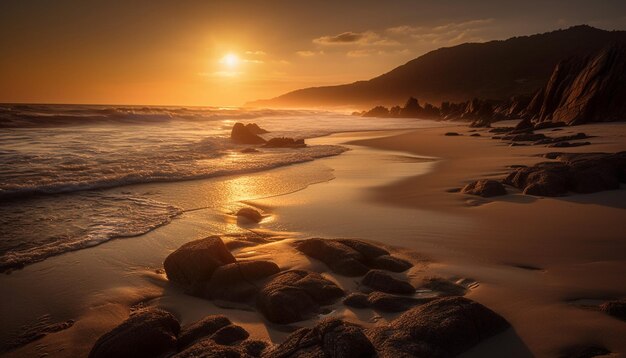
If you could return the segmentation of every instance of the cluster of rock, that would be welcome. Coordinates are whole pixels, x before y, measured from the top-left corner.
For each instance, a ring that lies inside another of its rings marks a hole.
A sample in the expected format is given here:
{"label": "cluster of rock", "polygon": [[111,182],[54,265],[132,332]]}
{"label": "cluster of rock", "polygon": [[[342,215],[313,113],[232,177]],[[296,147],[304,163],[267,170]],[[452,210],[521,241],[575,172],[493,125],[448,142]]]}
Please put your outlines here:
{"label": "cluster of rock", "polygon": [[171,313],[153,308],[141,310],[133,314],[124,322],[98,339],[89,354],[90,358],[118,357],[123,358],[173,357],[178,358],[203,357],[210,358],[237,357],[243,358],[260,357],[274,358],[285,357],[343,357],[347,358],[376,357],[451,357],[460,354],[487,339],[508,329],[510,325],[504,318],[480,304],[462,297],[438,299],[407,311],[388,324],[379,325],[366,329],[359,325],[338,319],[324,319],[312,327],[299,329],[290,334],[282,343],[276,345],[260,340],[250,340],[248,331],[234,324],[226,317],[221,315],[212,315],[182,328],[179,322]]}
{"label": "cluster of rock", "polygon": [[544,128],[545,124],[558,123],[572,125],[595,122],[617,121],[626,119],[626,43],[617,43],[609,46],[594,55],[579,56],[566,59],[557,65],[546,85],[533,94],[515,96],[505,100],[494,100],[475,98],[469,101],[457,103],[443,102],[440,108],[429,104],[421,107],[416,99],[411,97],[403,108],[396,106],[389,109],[382,106],[378,106],[368,111],[353,113],[367,117],[397,117],[470,121],[473,127],[487,127],[494,122],[507,119],[523,119],[517,128]]}
{"label": "cluster of rock", "polygon": [[557,153],[546,153],[546,159],[555,159],[559,161],[541,162],[532,166],[517,166],[503,181],[489,180],[478,180],[466,185],[460,192],[485,197],[504,195],[508,192],[503,184],[509,185],[518,189],[527,195],[554,197],[565,195],[570,192],[579,193],[590,193],[602,191],[619,189],[621,183],[626,183],[626,152],[610,153]]}
{"label": "cluster of rock", "polygon": [[[231,131],[231,140],[238,144],[262,145],[266,148],[300,148],[307,147],[303,139],[297,139],[285,137],[277,137],[267,140],[259,135],[269,133],[267,130],[261,128],[254,123],[245,124],[237,122],[233,127]],[[247,148],[241,152],[248,153],[253,153],[258,151],[253,148]]]}
{"label": "cluster of rock", "polygon": [[504,183],[516,187],[525,194],[541,196],[562,196],[569,192],[582,193],[590,193],[607,190],[619,189],[621,183],[626,183],[626,151],[613,154],[601,153],[549,153],[546,158],[559,160],[555,162],[542,162],[530,167],[517,168],[504,179]]}
{"label": "cluster of rock", "polygon": [[[367,308],[379,311],[404,313],[389,323],[367,328],[335,318],[321,320],[312,327],[297,329],[280,344],[274,345],[264,341],[250,340],[248,332],[222,315],[212,315],[181,328],[179,321],[171,313],[150,307],[134,311],[127,320],[98,339],[91,351],[90,357],[245,357],[367,357],[414,356],[445,357],[457,355],[486,339],[507,329],[509,325],[506,320],[484,306],[463,297],[467,288],[444,279],[432,278],[424,280],[420,290],[431,290],[433,294],[427,297],[414,297],[416,290],[409,282],[394,276],[414,266],[379,246],[354,239],[308,239],[294,242],[295,249],[310,257],[321,261],[333,272],[349,277],[361,276],[361,292],[353,292],[344,299],[344,304],[356,308]],[[287,324],[308,319],[327,312],[324,308],[347,294],[343,289],[317,272],[302,270],[282,270],[270,261],[238,261],[230,252],[220,237],[214,236],[184,244],[165,259],[164,266],[168,279],[191,294],[206,298],[247,303],[254,306],[272,323]]]}
{"label": "cluster of rock", "polygon": [[269,346],[268,342],[257,340],[248,340],[249,333],[241,327],[233,324],[227,317],[220,315],[212,315],[182,328],[177,318],[169,312],[154,308],[147,308],[135,312],[124,322],[99,338],[94,345],[89,355],[90,358],[107,358],[111,357],[130,358],[174,357],[179,358],[204,357],[260,357],[264,350]]}

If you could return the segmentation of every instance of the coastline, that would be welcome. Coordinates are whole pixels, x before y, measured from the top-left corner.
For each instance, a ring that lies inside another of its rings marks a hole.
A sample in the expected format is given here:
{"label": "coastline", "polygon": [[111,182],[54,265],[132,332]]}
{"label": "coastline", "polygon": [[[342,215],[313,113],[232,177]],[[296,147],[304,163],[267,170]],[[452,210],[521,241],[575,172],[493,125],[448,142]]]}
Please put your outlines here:
{"label": "coastline", "polygon": [[[28,267],[3,278],[22,290],[35,277],[51,279],[51,291],[61,295],[61,287],[88,280],[109,283],[89,288],[96,294],[89,302],[76,302],[71,315],[83,311],[72,328],[48,336],[7,354],[12,357],[37,351],[37,346],[62,347],[59,356],[79,355],[87,350],[97,337],[123,320],[131,306],[139,302],[170,308],[191,307],[183,317],[184,324],[209,313],[223,313],[250,331],[254,337],[278,339],[284,335],[266,327],[254,312],[224,310],[209,302],[184,295],[169,287],[162,274],[155,273],[168,253],[185,242],[211,234],[245,232],[250,229],[278,232],[294,237],[317,235],[330,238],[345,235],[376,241],[427,256],[433,262],[428,265],[428,274],[471,277],[480,284],[467,295],[505,316],[531,350],[538,355],[552,354],[559,347],[583,341],[598,341],[613,351],[626,352],[618,338],[626,333],[620,322],[597,312],[586,311],[568,304],[563,300],[594,295],[626,295],[626,289],[619,280],[626,266],[622,248],[626,245],[618,236],[624,208],[583,203],[600,200],[609,203],[615,194],[624,199],[623,192],[608,192],[570,198],[529,200],[518,195],[511,195],[488,203],[460,194],[445,191],[488,174],[503,175],[505,165],[533,163],[542,159],[531,156],[548,150],[544,147],[509,147],[488,138],[443,137],[444,131],[468,132],[466,126],[427,129],[339,134],[313,139],[311,143],[347,142],[354,149],[341,155],[249,175],[222,179],[167,184],[168,191],[161,184],[152,186],[159,196],[179,200],[178,204],[191,203],[202,210],[186,210],[184,217],[141,237],[111,241],[98,247],[66,254]],[[566,210],[579,211],[582,205],[589,214],[585,226],[567,219],[567,211],[557,217],[551,216],[554,225],[532,228],[531,234],[518,232],[541,213]],[[243,203],[259,207],[272,216],[259,227],[241,228],[230,214]],[[623,151],[624,139],[616,139],[608,132],[597,138],[608,143],[573,149],[579,151]],[[336,218],[324,214],[324,209],[339,202],[351,216]],[[605,225],[613,228],[597,246],[585,239]],[[238,193],[217,205],[212,192]],[[523,270],[511,264],[537,265],[542,270]],[[548,337],[546,331],[564,331],[563,338]],[[357,180],[367,170],[375,173],[362,182]],[[339,219],[360,225],[339,227]],[[302,182],[310,183],[297,190],[283,190],[288,187],[296,188]],[[371,159],[360,164],[355,156],[365,156]],[[505,244],[496,237],[512,236]],[[26,296],[37,295],[37,289],[31,288]],[[585,126],[584,131],[594,134],[596,129]],[[119,274],[124,277],[125,286],[120,287]],[[278,186],[284,193],[271,194]],[[487,153],[491,159],[480,165]],[[37,301],[43,313],[48,308]],[[568,248],[567,256],[557,255]],[[150,246],[152,253],[141,253]],[[293,186],[284,184],[294,178]],[[65,282],[55,281],[64,276]]]}

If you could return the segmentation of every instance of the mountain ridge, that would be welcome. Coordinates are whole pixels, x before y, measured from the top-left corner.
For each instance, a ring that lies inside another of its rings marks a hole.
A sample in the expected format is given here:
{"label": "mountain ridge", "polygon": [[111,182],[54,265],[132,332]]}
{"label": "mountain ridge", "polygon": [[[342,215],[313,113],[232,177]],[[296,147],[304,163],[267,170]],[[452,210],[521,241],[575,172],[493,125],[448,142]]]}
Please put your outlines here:
{"label": "mountain ridge", "polygon": [[592,53],[614,41],[626,41],[626,31],[597,29],[587,25],[579,25],[565,29],[538,34],[513,37],[505,40],[495,40],[482,43],[467,43],[433,50],[374,78],[341,85],[312,87],[296,90],[271,99],[254,101],[248,106],[289,107],[349,106],[364,108],[374,105],[388,105],[398,103],[412,96],[428,102],[437,103],[445,101],[465,101],[476,98],[502,99],[517,95],[528,95],[542,87],[548,80],[555,66],[565,58]]}

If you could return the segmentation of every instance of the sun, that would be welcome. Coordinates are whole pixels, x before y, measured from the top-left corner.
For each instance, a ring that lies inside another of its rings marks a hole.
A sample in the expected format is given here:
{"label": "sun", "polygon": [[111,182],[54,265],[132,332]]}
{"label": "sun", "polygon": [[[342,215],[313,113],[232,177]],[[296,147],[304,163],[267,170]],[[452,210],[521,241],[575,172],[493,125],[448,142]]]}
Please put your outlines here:
{"label": "sun", "polygon": [[232,53],[227,53],[229,54],[224,55],[220,61],[223,64],[230,68],[234,68],[238,66],[240,62],[239,58],[236,54]]}

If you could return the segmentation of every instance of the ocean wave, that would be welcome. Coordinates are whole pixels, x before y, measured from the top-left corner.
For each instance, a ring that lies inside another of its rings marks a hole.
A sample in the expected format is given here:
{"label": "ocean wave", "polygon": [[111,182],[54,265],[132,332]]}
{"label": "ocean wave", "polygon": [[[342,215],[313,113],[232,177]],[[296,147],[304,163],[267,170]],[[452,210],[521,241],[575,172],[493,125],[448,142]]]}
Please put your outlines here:
{"label": "ocean wave", "polygon": [[139,236],[166,224],[183,212],[180,208],[145,198],[128,195],[105,195],[97,193],[89,193],[61,198],[51,198],[46,202],[39,201],[18,205],[0,205],[0,233],[3,239],[0,243],[0,272],[23,267],[26,265],[68,252],[95,246],[114,239]]}

